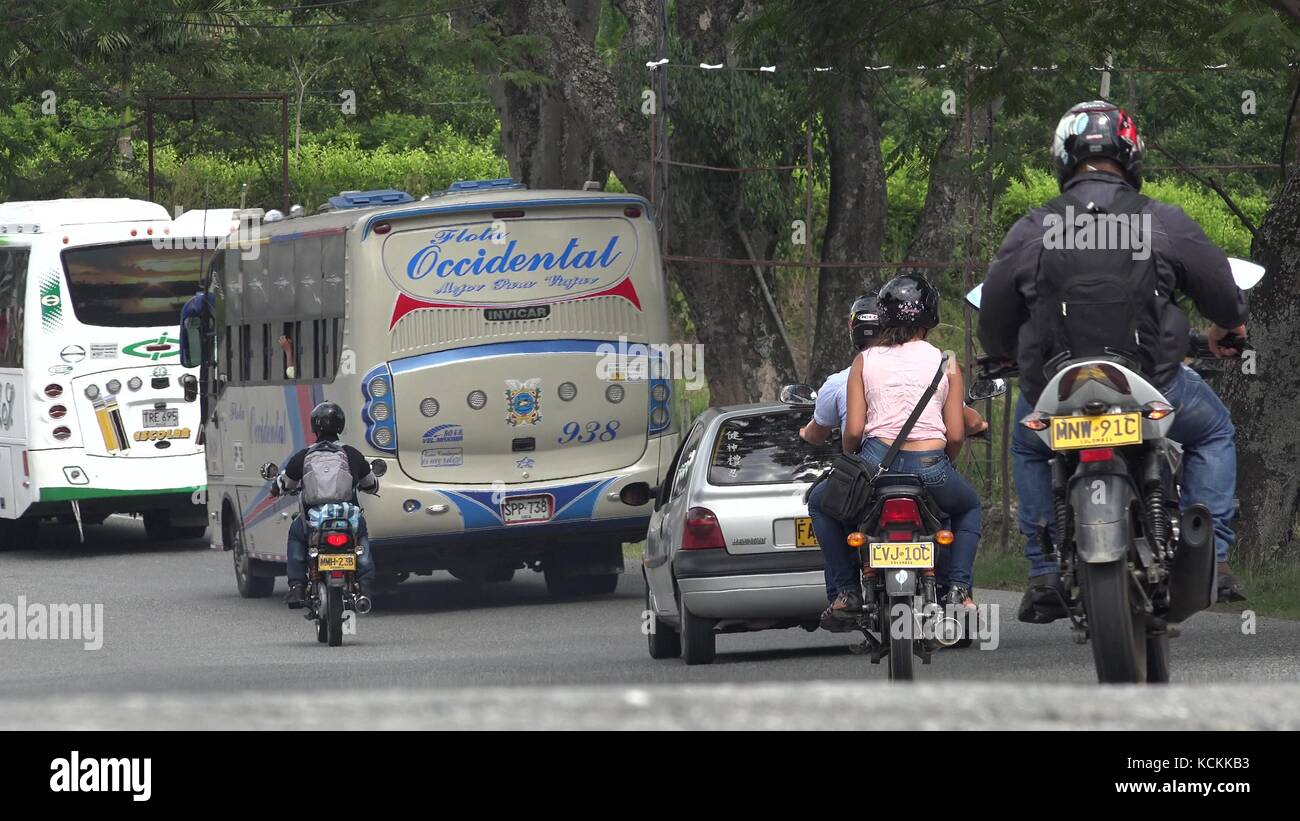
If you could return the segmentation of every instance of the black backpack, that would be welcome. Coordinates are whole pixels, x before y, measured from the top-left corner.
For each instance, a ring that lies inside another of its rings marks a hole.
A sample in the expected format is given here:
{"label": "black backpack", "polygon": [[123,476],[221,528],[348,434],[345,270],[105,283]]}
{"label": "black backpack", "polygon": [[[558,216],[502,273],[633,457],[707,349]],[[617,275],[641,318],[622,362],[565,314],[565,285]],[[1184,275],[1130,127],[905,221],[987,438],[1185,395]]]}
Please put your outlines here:
{"label": "black backpack", "polygon": [[[1155,365],[1154,354],[1160,343],[1160,313],[1167,296],[1159,292],[1152,233],[1148,229],[1150,217],[1139,223],[1146,259],[1133,259],[1137,248],[1129,229],[1130,220],[1146,212],[1149,199],[1127,188],[1105,210],[1063,194],[1044,206],[1063,220],[1062,235],[1078,230],[1067,218],[1067,206],[1073,206],[1073,217],[1086,213],[1093,222],[1095,247],[1105,233],[1107,248],[1045,247],[1040,254],[1036,279],[1036,298],[1030,312],[1044,367],[1044,376],[1051,378],[1053,367],[1063,359],[1121,354],[1148,375]],[[1106,215],[1121,217],[1117,223],[1107,221]]]}

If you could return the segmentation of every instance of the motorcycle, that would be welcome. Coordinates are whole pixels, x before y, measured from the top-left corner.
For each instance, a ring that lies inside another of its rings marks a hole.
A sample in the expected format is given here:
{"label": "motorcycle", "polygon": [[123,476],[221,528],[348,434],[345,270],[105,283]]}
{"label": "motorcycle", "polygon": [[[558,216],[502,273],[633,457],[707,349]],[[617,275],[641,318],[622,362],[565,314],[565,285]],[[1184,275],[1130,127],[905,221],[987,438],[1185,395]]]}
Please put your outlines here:
{"label": "motorcycle", "polygon": [[[1064,605],[1078,643],[1090,642],[1099,682],[1168,682],[1170,671],[1167,640],[1178,635],[1178,624],[1214,603],[1216,579],[1213,520],[1205,506],[1195,505],[1183,510],[1179,504],[1180,446],[1166,438],[1178,411],[1123,355],[1069,358],[1048,364],[1051,376],[1032,412],[1018,423],[1033,431],[1055,454],[1050,463],[1056,544],[1045,526],[1037,533],[1047,558],[1058,563]],[[1008,378],[1018,375],[1014,364],[978,358],[979,376],[970,390],[972,400],[988,399],[1006,392]],[[1258,282],[1258,266],[1233,260],[1239,287],[1249,288]],[[1204,356],[1210,352],[1204,335],[1192,334],[1193,355]],[[1248,351],[1246,340],[1230,335],[1220,345]],[[980,287],[966,296],[969,304],[979,309]]]}
{"label": "motorcycle", "polygon": [[[359,558],[366,548],[357,541],[361,508],[353,503],[333,503],[309,509],[304,505],[296,515],[303,518],[307,540],[307,562],[308,584],[304,602],[305,618],[315,622],[317,641],[332,647],[341,646],[345,613],[364,615],[372,610],[372,602],[361,590],[355,578]],[[266,463],[260,467],[260,475],[268,481],[275,481],[281,472],[275,463]],[[371,461],[371,468],[376,477],[382,477],[386,471],[386,462],[380,458]],[[301,488],[286,492],[298,496]]]}

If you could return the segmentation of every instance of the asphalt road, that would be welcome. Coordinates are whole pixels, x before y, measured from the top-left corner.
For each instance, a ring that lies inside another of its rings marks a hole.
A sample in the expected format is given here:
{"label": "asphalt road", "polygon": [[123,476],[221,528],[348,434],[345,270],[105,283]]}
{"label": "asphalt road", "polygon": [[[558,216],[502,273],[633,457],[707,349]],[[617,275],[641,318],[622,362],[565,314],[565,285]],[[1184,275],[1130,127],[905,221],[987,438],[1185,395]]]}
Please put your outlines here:
{"label": "asphalt road", "polygon": [[643,726],[822,726],[836,699],[859,692],[908,721],[907,705],[948,705],[938,717],[974,726],[1300,727],[1300,622],[1259,618],[1248,635],[1239,615],[1202,613],[1170,644],[1175,685],[1160,690],[1096,686],[1089,647],[1074,644],[1067,625],[1029,626],[1014,621],[1016,594],[980,590],[979,600],[1000,605],[997,649],[944,650],[927,666],[918,666],[915,693],[886,683],[886,670],[851,652],[852,636],[790,630],[720,636],[715,664],[688,668],[678,660],[650,660],[641,628],[644,587],[634,561],[613,596],[563,601],[549,598],[540,575],[521,571],[510,584],[470,585],[442,573],[412,579],[357,626],[340,649],[317,644],[311,624],[283,606],[283,580],[272,599],[244,600],[236,592],[229,555],[208,550],[203,541],[148,543],[138,522],[116,518],[88,532],[89,544],[78,545],[72,528],[45,526],[40,546],[0,554],[0,603],[102,603],[103,647],[88,651],[80,641],[0,640],[0,727],[163,726],[271,726],[292,721],[304,691],[357,704],[356,691],[369,693],[357,726]]}

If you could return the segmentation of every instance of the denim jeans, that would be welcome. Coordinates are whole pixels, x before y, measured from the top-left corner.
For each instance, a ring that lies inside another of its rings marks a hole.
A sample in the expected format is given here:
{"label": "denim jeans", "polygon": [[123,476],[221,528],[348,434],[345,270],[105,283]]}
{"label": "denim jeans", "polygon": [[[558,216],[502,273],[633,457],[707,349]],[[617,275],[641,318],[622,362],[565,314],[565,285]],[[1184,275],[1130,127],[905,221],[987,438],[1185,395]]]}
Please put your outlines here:
{"label": "denim jeans", "polygon": [[[306,531],[303,515],[296,516],[290,526],[287,539],[287,572],[289,584],[307,584],[307,571],[306,567],[307,555]],[[357,581],[369,584],[374,579],[375,573],[374,561],[369,544],[367,526],[363,516],[356,537],[359,545],[363,546],[363,551],[358,557]]]}
{"label": "denim jeans", "polygon": [[[1226,408],[1214,392],[1196,372],[1184,366],[1162,392],[1176,411],[1168,436],[1183,446],[1183,470],[1180,505],[1183,509],[1198,503],[1207,506],[1214,519],[1216,557],[1219,562],[1227,561],[1229,549],[1236,539],[1231,525],[1236,487],[1235,429]],[[1018,500],[1018,522],[1020,531],[1026,538],[1026,555],[1031,564],[1030,575],[1055,574],[1058,570],[1057,564],[1045,559],[1038,537],[1038,526],[1045,526],[1055,544],[1057,539],[1051,492],[1050,460],[1054,453],[1036,434],[1015,423],[1011,449],[1014,460],[1014,479]],[[1022,395],[1015,411],[1017,421],[1033,411],[1030,404]]]}
{"label": "denim jeans", "polygon": [[[948,518],[955,537],[938,563],[939,583],[971,586],[973,582],[973,567],[982,527],[981,504],[978,493],[954,468],[943,451],[899,451],[890,472],[919,475],[927,491]],[[829,599],[845,590],[857,590],[860,583],[854,553],[846,541],[848,531],[858,523],[847,525],[826,515],[819,507],[824,484],[815,488],[809,499],[809,510],[815,532],[823,552]],[[887,446],[877,440],[868,440],[860,453],[873,471],[888,450]]]}

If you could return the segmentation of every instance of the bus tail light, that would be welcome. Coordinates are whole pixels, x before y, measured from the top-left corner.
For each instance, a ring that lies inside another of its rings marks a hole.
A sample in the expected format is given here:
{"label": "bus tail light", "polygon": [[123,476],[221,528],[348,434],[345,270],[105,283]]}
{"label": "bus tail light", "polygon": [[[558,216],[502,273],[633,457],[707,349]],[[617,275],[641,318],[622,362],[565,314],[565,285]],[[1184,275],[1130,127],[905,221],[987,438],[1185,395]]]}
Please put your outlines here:
{"label": "bus tail light", "polygon": [[665,432],[670,426],[672,417],[671,410],[671,404],[672,392],[671,383],[667,378],[657,377],[650,380],[648,434],[653,436]]}
{"label": "bus tail light", "polygon": [[71,430],[66,426],[58,426],[51,432],[54,439],[61,441],[65,441],[71,437]]}
{"label": "bus tail light", "polygon": [[44,393],[46,397],[53,399],[60,397],[63,392],[63,387],[57,383],[51,383],[44,387]]}
{"label": "bus tail light", "polygon": [[365,436],[368,443],[376,449],[389,454],[396,454],[396,419],[391,372],[386,363],[377,366],[369,371],[362,380],[363,405],[362,414],[365,425]]}
{"label": "bus tail light", "polygon": [[66,406],[59,404],[57,404],[50,407],[49,412],[49,416],[54,419],[60,419],[64,417],[67,411]]}

